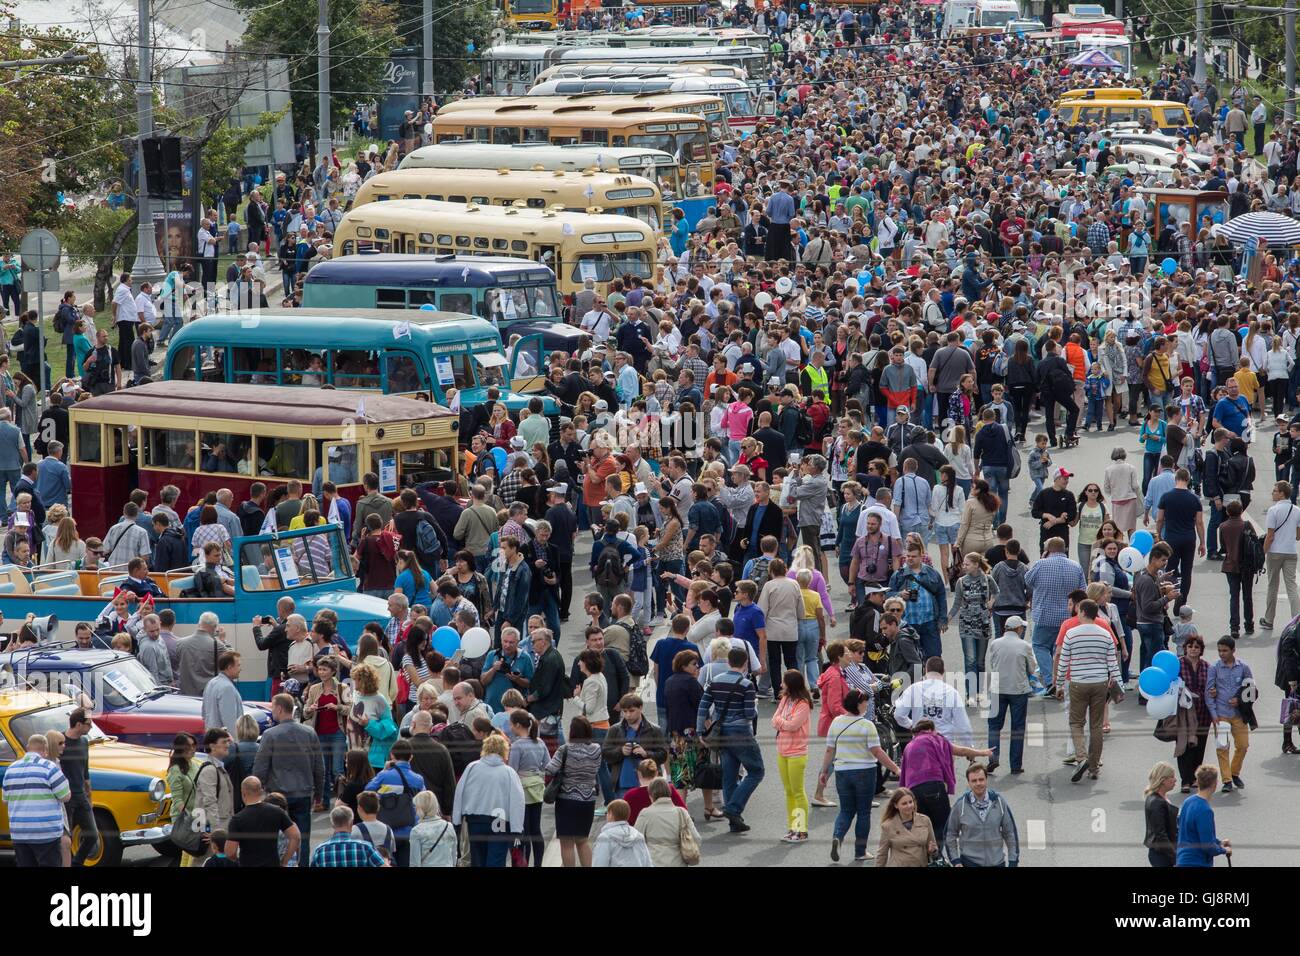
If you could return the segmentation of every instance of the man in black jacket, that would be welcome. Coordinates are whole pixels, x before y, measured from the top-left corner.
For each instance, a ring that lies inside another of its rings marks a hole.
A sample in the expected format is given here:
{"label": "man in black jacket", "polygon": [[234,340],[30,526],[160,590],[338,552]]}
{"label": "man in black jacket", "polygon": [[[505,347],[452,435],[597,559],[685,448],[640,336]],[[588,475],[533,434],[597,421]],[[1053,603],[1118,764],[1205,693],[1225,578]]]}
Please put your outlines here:
{"label": "man in black jacket", "polygon": [[1058,343],[1049,339],[1043,346],[1044,357],[1038,366],[1045,419],[1049,440],[1053,445],[1057,445],[1055,414],[1057,403],[1066,409],[1066,429],[1062,447],[1068,447],[1077,442],[1076,431],[1079,409],[1074,397],[1074,376],[1070,365],[1060,356]]}
{"label": "man in black jacket", "polygon": [[456,782],[455,769],[450,752],[444,744],[431,736],[433,718],[428,712],[418,711],[412,718],[409,741],[412,748],[411,769],[423,778],[426,788],[437,796],[440,809],[453,806]]}
{"label": "man in black jacket", "polygon": [[749,508],[744,525],[737,529],[737,550],[743,551],[745,561],[759,555],[762,538],[770,536],[780,540],[784,529],[784,516],[776,502],[771,500],[769,485],[765,482],[754,482],[755,503]]}
{"label": "man in black jacket", "polygon": [[[438,573],[438,559],[446,554],[447,546],[437,522],[426,512],[419,509],[419,500],[414,489],[405,488],[398,497],[404,507],[400,512],[395,510],[393,516],[394,527],[402,536],[401,547],[414,553],[417,560],[426,573],[436,577]],[[418,546],[418,525],[427,521],[434,529],[442,546],[442,554],[423,552]]]}
{"label": "man in black jacket", "polygon": [[250,486],[250,498],[241,503],[237,516],[240,522],[242,531],[245,536],[259,535],[266,516],[265,509],[267,497],[267,489],[264,483],[256,482]]}
{"label": "man in black jacket", "polygon": [[172,527],[170,516],[160,511],[152,515],[153,527],[157,535],[150,562],[150,570],[159,573],[183,568],[192,563],[186,545],[184,535],[180,528]]}
{"label": "man in black jacket", "polygon": [[288,669],[288,652],[291,642],[287,634],[286,626],[289,616],[295,613],[296,605],[293,599],[287,596],[279,599],[276,606],[277,619],[272,619],[264,615],[253,627],[254,640],[258,649],[267,652],[267,673],[272,683],[271,690],[273,695],[277,693]]}
{"label": "man in black jacket", "polygon": [[58,441],[68,449],[69,425],[68,409],[64,406],[62,393],[56,390],[49,393],[48,403],[38,419],[37,433],[33,442],[38,452],[45,456],[50,441]]}
{"label": "man in black jacket", "polygon": [[644,717],[643,702],[639,695],[629,693],[617,702],[624,718],[610,727],[602,746],[603,758],[608,766],[615,796],[620,799],[627,790],[638,785],[634,768],[645,758],[653,759],[661,768],[666,765],[668,755],[667,740],[662,730]]}
{"label": "man in black jacket", "polygon": [[[439,526],[446,541],[452,541],[454,529],[464,508],[456,500],[456,481],[426,482],[419,485],[415,489],[425,509]],[[441,495],[435,490],[435,486],[440,484]]]}
{"label": "man in black jacket", "polygon": [[754,431],[753,436],[763,447],[762,456],[773,468],[787,460],[787,446],[783,433],[773,427],[773,413],[766,411],[760,411],[757,417],[758,428]]}
{"label": "man in black jacket", "polygon": [[1202,479],[1204,495],[1210,505],[1210,515],[1206,532],[1207,560],[1222,560],[1224,556],[1219,550],[1218,528],[1225,518],[1221,472],[1229,457],[1228,445],[1231,434],[1227,429],[1219,428],[1212,433],[1212,445],[1205,453]]}

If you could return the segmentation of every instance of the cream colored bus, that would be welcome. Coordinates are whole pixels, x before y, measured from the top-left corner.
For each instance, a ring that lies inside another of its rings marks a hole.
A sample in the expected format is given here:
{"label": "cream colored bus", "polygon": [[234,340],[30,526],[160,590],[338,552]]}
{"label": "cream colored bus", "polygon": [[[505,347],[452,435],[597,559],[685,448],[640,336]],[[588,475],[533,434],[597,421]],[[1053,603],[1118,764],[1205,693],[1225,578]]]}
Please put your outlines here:
{"label": "cream colored bus", "polygon": [[587,170],[582,172],[496,169],[428,169],[408,168],[377,174],[361,186],[354,200],[353,208],[372,202],[419,199],[489,206],[521,206],[532,209],[560,209],[570,212],[596,211],[639,219],[657,231],[662,228],[664,217],[661,192],[653,182],[640,176]]}
{"label": "cream colored bus", "polygon": [[604,292],[613,279],[631,274],[649,280],[656,258],[656,231],[638,219],[622,216],[443,202],[420,199],[369,203],[349,210],[335,231],[334,244],[339,256],[365,252],[518,256],[546,265],[556,273],[558,289],[568,298],[582,289],[588,277]]}

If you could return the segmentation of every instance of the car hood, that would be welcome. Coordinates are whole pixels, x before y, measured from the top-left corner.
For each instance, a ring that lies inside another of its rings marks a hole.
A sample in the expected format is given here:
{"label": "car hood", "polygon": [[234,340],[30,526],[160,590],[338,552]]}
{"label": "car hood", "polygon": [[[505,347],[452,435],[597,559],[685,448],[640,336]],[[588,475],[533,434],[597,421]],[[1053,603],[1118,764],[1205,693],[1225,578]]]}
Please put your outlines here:
{"label": "car hood", "polygon": [[160,749],[112,740],[106,740],[92,745],[88,748],[93,787],[98,790],[131,791],[147,791],[149,780],[156,777],[165,779],[168,767],[168,753]]}
{"label": "car hood", "polygon": [[[168,693],[158,696],[142,700],[133,707],[115,711],[113,716],[117,718],[129,717],[134,714],[144,716],[178,716],[202,718],[202,698],[178,693]],[[269,704],[253,702],[245,702],[244,711],[254,717],[263,728],[270,726]]]}

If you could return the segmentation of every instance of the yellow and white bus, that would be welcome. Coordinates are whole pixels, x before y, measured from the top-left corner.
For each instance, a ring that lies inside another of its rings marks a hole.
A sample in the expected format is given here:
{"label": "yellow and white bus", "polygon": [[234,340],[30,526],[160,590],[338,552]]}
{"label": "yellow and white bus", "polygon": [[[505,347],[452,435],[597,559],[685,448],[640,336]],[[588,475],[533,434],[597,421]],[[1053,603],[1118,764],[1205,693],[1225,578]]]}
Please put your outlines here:
{"label": "yellow and white bus", "polygon": [[639,219],[621,216],[443,202],[419,199],[368,203],[347,212],[334,234],[334,245],[339,255],[374,252],[500,256],[519,256],[548,266],[555,272],[558,287],[567,299],[584,287],[585,279],[592,278],[603,292],[612,280],[629,274],[650,279],[656,257],[656,232]]}
{"label": "yellow and white bus", "polygon": [[481,60],[481,90],[497,94],[523,94],[534,84],[542,71],[554,66],[587,63],[610,65],[640,63],[660,65],[670,64],[710,64],[741,68],[747,82],[756,90],[766,85],[771,73],[770,56],[766,48],[740,45],[727,45],[629,49],[617,47],[532,45],[511,43],[496,45],[484,51]]}
{"label": "yellow and white bus", "polygon": [[661,193],[652,181],[635,175],[600,172],[591,169],[582,172],[494,169],[429,169],[407,168],[378,174],[365,182],[357,192],[352,208],[372,202],[412,199],[421,199],[492,206],[519,206],[534,209],[560,209],[571,212],[597,211],[639,219],[656,231],[662,228],[664,219]]}
{"label": "yellow and white bus", "polygon": [[[598,94],[622,96],[661,95],[715,96],[722,100],[726,121],[733,132],[754,133],[760,115],[774,117],[776,110],[775,94],[769,90],[756,97],[749,85],[738,79],[696,75],[613,76],[592,75],[540,81],[528,92],[527,96],[568,96]],[[676,112],[699,112],[694,108],[685,106]]]}
{"label": "yellow and white bus", "polygon": [[692,114],[702,117],[708,121],[711,141],[715,143],[727,142],[731,138],[727,106],[720,94],[705,92],[677,92],[666,90],[621,92],[613,94],[607,91],[594,90],[587,92],[578,91],[562,94],[528,94],[522,97],[473,97],[451,102],[443,106],[438,113],[450,114],[463,110],[506,107],[522,104],[533,105],[540,109],[557,109],[570,106],[589,106],[602,112],[623,109]]}
{"label": "yellow and white bus", "polygon": [[746,73],[741,67],[710,63],[680,63],[658,64],[652,63],[583,62],[579,63],[561,64],[543,70],[537,77],[537,84],[560,79],[597,78],[620,78],[707,77],[719,79],[732,79],[746,82]]}
{"label": "yellow and white bus", "polygon": [[[537,98],[521,97],[506,104],[477,106],[479,97],[442,109],[432,122],[435,144],[452,140],[468,140],[505,145],[521,143],[582,144],[590,146],[641,147],[669,152],[685,174],[688,195],[694,181],[711,188],[714,177],[713,140],[707,123],[699,116],[623,106],[603,110],[596,99],[549,108],[542,106]],[[491,98],[480,98],[491,105]]]}

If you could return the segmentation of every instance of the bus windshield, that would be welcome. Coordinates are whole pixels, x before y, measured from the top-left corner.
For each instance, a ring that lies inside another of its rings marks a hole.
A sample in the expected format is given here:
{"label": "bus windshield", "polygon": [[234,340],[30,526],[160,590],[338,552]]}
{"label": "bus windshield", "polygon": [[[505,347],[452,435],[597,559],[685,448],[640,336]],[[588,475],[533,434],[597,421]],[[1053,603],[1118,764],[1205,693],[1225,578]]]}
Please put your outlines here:
{"label": "bus windshield", "polygon": [[584,254],[579,256],[572,269],[571,280],[579,284],[589,277],[598,282],[608,282],[628,274],[635,275],[647,280],[652,275],[649,255],[643,252],[621,252],[610,254]]}
{"label": "bus windshield", "polygon": [[553,13],[555,9],[555,0],[510,0],[509,7],[510,12],[516,14],[546,14]]}
{"label": "bus windshield", "polygon": [[730,115],[735,116],[755,116],[752,95],[746,90],[723,93]]}
{"label": "bus windshield", "polygon": [[560,314],[554,288],[546,285],[503,288],[495,291],[497,299],[489,309],[489,317],[498,321],[512,321],[520,319],[558,319]]}
{"label": "bus windshield", "polygon": [[352,576],[351,564],[338,525],[321,524],[309,534],[271,541],[251,541],[243,544],[240,556],[240,574],[245,590],[275,591],[286,590],[326,581],[340,581]]}

